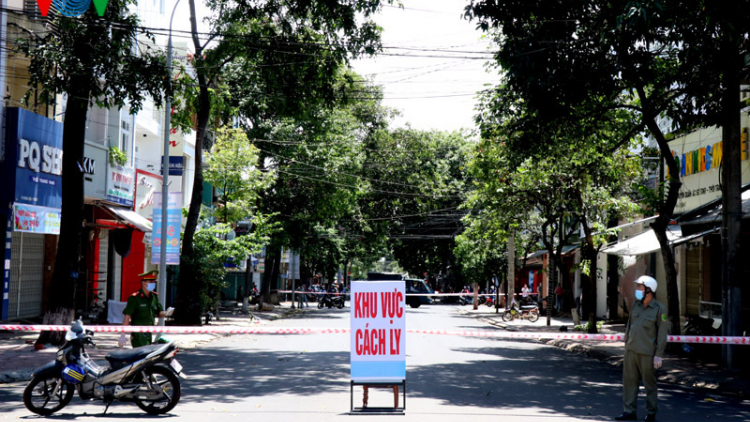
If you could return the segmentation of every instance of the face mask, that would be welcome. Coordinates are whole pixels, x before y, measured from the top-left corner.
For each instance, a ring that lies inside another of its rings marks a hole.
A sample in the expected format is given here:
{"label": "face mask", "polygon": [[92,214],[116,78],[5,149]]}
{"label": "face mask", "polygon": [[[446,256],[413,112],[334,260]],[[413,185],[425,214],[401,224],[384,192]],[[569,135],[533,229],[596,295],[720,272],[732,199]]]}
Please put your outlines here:
{"label": "face mask", "polygon": [[156,287],[156,283],[147,283],[147,290],[152,291],[154,291]]}
{"label": "face mask", "polygon": [[640,290],[636,290],[635,293],[635,298],[638,300],[643,300],[644,296],[644,292]]}

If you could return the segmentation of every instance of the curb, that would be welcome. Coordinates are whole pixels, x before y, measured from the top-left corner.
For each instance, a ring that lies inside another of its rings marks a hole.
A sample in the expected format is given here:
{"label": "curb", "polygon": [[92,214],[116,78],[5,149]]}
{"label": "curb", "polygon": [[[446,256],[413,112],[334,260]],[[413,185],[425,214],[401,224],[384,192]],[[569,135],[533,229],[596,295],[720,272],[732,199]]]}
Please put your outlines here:
{"label": "curb", "polygon": [[[748,395],[743,388],[730,385],[723,385],[719,382],[700,380],[690,375],[682,376],[678,373],[668,372],[663,372],[656,378],[659,383],[667,384],[681,387],[701,391],[708,395],[718,395],[741,399],[746,399]],[[579,342],[561,339],[537,339],[538,342],[556,347],[564,350],[591,358],[618,368],[622,368],[623,357],[619,354],[614,354],[603,351]],[[476,316],[477,319],[490,325],[510,331],[518,331],[518,329],[488,317],[482,316]],[[463,311],[464,314],[470,314],[467,312]]]}
{"label": "curb", "polygon": [[[0,372],[0,384],[4,384],[16,382],[26,382],[31,380],[33,372],[37,368],[22,368],[11,371]],[[263,319],[257,315],[263,313],[259,312],[256,313],[250,312],[251,317],[250,321],[269,321],[273,321],[289,317],[291,315],[299,313],[301,312],[296,309],[284,308],[279,307],[279,312],[267,315],[262,315]],[[236,334],[217,334],[207,339],[206,338],[196,341],[187,348],[191,348],[204,345],[218,339],[231,336]]]}

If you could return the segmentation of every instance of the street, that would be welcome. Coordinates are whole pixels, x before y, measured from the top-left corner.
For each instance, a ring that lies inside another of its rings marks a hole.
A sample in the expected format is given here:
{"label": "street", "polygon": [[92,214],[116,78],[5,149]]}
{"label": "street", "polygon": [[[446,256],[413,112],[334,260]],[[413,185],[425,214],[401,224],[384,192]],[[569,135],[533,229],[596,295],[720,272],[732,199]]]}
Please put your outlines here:
{"label": "street", "polygon": [[[407,339],[407,398],[405,418],[409,420],[450,420],[467,416],[477,420],[540,421],[559,420],[610,420],[621,411],[621,373],[618,368],[533,341],[512,341],[452,336],[409,335]],[[227,420],[286,420],[293,417],[296,421],[349,418],[349,334],[327,334],[323,335],[240,335],[223,338],[177,355],[190,379],[183,381],[182,399],[170,416],[186,421]],[[750,402],[714,396],[695,390],[661,386],[659,421],[731,420],[750,420]],[[407,310],[407,329],[496,329],[458,311],[462,308],[454,305],[433,305]],[[269,326],[290,327],[349,327],[349,308],[318,310],[312,306],[290,318],[271,322]],[[3,420],[36,418],[22,405],[23,383],[0,385],[0,411]],[[85,404],[77,396],[55,419],[100,420],[104,407],[101,403]],[[114,403],[105,417],[121,419],[151,419],[132,404]],[[380,390],[370,392],[370,406],[392,405],[392,392]],[[355,390],[355,406],[361,406],[362,388]],[[639,399],[639,417],[646,416],[642,395]]]}

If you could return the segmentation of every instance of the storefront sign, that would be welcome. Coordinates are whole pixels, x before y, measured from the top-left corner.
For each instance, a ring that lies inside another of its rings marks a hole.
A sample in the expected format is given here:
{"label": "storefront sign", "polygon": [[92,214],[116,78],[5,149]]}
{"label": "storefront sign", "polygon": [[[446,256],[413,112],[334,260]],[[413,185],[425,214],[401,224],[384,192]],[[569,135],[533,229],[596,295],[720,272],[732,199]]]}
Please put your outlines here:
{"label": "storefront sign", "polygon": [[95,200],[103,200],[107,199],[107,194],[106,177],[108,158],[108,151],[105,147],[92,143],[86,142],[84,146],[84,158],[80,169],[84,174],[84,193],[85,197]]}
{"label": "storefront sign", "polygon": [[[171,265],[179,265],[180,253],[181,210],[182,202],[182,192],[169,192],[168,197],[168,205],[166,227],[167,238],[166,251],[166,264]],[[152,243],[152,251],[151,264],[160,264],[160,258],[162,238],[161,237],[163,221],[162,220],[162,196],[161,192],[155,192],[154,197]]]}
{"label": "storefront sign", "polygon": [[[699,207],[721,196],[720,175],[720,170],[724,155],[724,149],[721,127],[714,126],[698,130],[669,142],[670,149],[680,169],[680,179],[682,183],[679,193],[678,203],[675,208],[675,213],[682,213]],[[744,114],[741,118],[742,126],[740,153],[741,165],[741,184],[750,183],[750,149],[748,145],[748,127],[750,127],[750,117]],[[668,177],[668,171],[664,172]]]}
{"label": "storefront sign", "polygon": [[[180,156],[169,156],[169,176],[183,176],[184,164],[183,166],[184,161],[184,157]],[[163,175],[163,160],[162,163],[162,169],[161,171]]]}
{"label": "storefront sign", "polygon": [[114,166],[110,165],[107,174],[107,200],[127,207],[132,208],[134,204],[134,196],[135,170],[131,167],[125,167],[117,165]]}
{"label": "storefront sign", "polygon": [[351,369],[351,380],[359,382],[368,381],[399,382],[405,380],[405,348],[406,344],[405,313],[405,285],[403,281],[356,281],[351,283],[351,349],[350,353]]}
{"label": "storefront sign", "polygon": [[135,204],[134,208],[135,212],[145,218],[151,220],[153,216],[153,204],[156,191],[161,190],[162,182],[162,177],[142,170],[136,170],[135,195]]}
{"label": "storefront sign", "polygon": [[59,235],[60,231],[61,211],[57,209],[17,203],[13,205],[13,231],[42,234],[50,234]]}
{"label": "storefront sign", "polygon": [[55,208],[61,208],[62,188],[62,124],[25,110],[14,108],[7,108],[6,120],[5,159],[1,164],[0,178],[3,182],[0,192],[0,199],[10,202]]}

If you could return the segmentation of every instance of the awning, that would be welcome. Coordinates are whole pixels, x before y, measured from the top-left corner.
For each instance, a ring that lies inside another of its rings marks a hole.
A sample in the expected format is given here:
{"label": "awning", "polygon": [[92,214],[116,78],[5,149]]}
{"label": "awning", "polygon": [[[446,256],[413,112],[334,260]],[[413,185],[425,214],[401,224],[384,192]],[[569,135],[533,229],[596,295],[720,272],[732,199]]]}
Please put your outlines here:
{"label": "awning", "polygon": [[[602,252],[614,255],[641,255],[654,252],[660,250],[660,244],[653,230],[649,229],[643,233],[617,243],[610,247],[603,249]],[[682,239],[680,226],[670,226],[666,233],[670,244]]]}
{"label": "awning", "polygon": [[108,205],[102,205],[106,210],[121,220],[123,224],[130,226],[145,233],[152,231],[152,222],[133,211]]}

